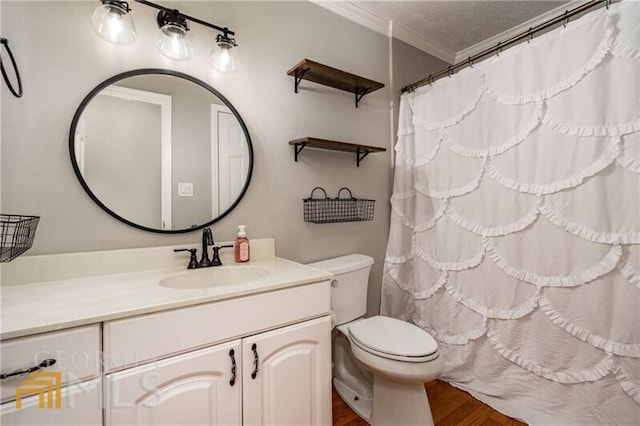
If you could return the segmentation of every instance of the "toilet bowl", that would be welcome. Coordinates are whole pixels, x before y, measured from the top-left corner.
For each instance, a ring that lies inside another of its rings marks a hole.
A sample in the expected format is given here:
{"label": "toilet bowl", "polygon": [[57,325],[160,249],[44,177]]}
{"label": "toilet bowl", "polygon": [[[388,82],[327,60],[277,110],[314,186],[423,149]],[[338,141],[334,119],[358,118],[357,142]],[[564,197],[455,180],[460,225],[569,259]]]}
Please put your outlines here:
{"label": "toilet bowl", "polygon": [[368,278],[373,259],[367,256],[355,254],[313,263],[308,265],[334,274],[331,291],[331,305],[336,325],[332,333],[333,382],[338,394],[359,416],[372,425],[434,425],[424,383],[437,379],[442,370],[443,362],[436,341],[425,331],[414,325],[397,319],[381,316],[365,318]]}

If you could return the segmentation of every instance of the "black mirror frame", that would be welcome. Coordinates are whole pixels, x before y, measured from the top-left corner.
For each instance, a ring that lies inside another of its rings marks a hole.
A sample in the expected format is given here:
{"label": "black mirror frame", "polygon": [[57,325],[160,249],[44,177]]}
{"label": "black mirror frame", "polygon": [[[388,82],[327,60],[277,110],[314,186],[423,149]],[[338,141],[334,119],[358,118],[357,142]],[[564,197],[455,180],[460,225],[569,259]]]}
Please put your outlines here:
{"label": "black mirror frame", "polygon": [[[116,219],[128,225],[141,230],[157,233],[168,234],[180,234],[195,231],[209,226],[217,222],[226,216],[237,206],[244,196],[250,184],[253,168],[253,149],[250,135],[246,126],[240,115],[233,105],[218,91],[206,83],[190,75],[178,71],[152,68],[144,68],[121,73],[107,79],[94,88],[81,102],[72,119],[69,136],[69,150],[72,167],[82,187],[92,200],[107,213]],[[219,98],[232,112],[239,123],[247,140],[249,160],[247,179],[239,195],[229,208],[212,220],[203,224],[189,228],[174,230],[165,230],[150,228],[133,222],[117,214],[100,201],[98,197],[92,192],[81,173],[76,160],[75,143],[75,133],[80,118],[86,107],[93,98],[105,88],[125,78],[150,74],[157,74],[173,76],[185,79],[200,86]]]}

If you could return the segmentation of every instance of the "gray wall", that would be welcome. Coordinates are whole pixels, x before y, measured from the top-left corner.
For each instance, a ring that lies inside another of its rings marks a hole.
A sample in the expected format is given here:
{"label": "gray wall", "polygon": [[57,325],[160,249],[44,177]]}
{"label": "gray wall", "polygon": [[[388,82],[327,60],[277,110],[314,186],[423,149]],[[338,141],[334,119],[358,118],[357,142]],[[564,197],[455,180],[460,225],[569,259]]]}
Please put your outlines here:
{"label": "gray wall", "polygon": [[[2,164],[2,133],[1,129],[3,128],[2,113],[2,99],[6,96],[10,96],[10,91],[5,87],[4,80],[0,85],[0,149],[0,167]],[[1,167],[0,169],[0,212],[5,213],[2,203],[2,178]],[[2,2],[0,2],[0,34],[4,34],[3,31],[4,28],[2,24],[3,20],[3,11]],[[2,283],[2,264],[0,264],[0,286]]]}
{"label": "gray wall", "polygon": [[[368,313],[378,312],[382,269],[389,225],[391,178],[391,120],[396,94],[390,91],[390,39],[307,2],[180,2],[176,5],[183,12],[233,29],[237,33],[240,70],[232,75],[218,75],[208,67],[207,59],[214,33],[193,23],[191,33],[196,51],[191,61],[180,63],[164,59],[153,47],[158,34],[155,24],[155,10],[131,1],[139,40],[131,47],[112,46],[93,35],[88,21],[97,2],[2,2],[2,36],[9,38],[20,65],[25,86],[24,98],[14,99],[2,88],[2,210],[43,216],[30,255],[180,244],[199,241],[199,233],[166,235],[143,232],[114,220],[91,201],[75,178],[68,157],[68,131],[75,109],[91,88],[114,74],[132,69],[154,67],[175,69],[195,76],[214,86],[234,104],[247,124],[254,146],[254,178],[245,197],[235,211],[212,227],[216,241],[233,240],[237,224],[247,224],[250,238],[275,237],[277,255],[303,263],[357,251],[375,258],[369,290]],[[322,186],[333,196],[340,187],[348,186],[356,197],[376,199],[375,219],[371,222],[318,225],[302,221],[302,201],[315,186]],[[365,97],[357,110],[353,104],[353,95],[304,81],[298,94],[293,93],[293,80],[285,72],[304,57],[385,83],[386,87]],[[384,147],[388,152],[369,155],[357,169],[354,155],[306,149],[296,164],[288,141],[305,135]],[[414,66],[409,53],[393,54],[395,79],[405,72],[395,69]],[[425,74],[423,69],[416,72],[417,79]],[[405,81],[394,84],[396,92]]]}
{"label": "gray wall", "polygon": [[430,55],[400,40],[392,38],[392,87],[391,93],[393,104],[393,116],[392,123],[394,135],[396,134],[397,130],[400,97],[402,88],[424,78],[430,74],[435,73],[447,67],[448,63]]}

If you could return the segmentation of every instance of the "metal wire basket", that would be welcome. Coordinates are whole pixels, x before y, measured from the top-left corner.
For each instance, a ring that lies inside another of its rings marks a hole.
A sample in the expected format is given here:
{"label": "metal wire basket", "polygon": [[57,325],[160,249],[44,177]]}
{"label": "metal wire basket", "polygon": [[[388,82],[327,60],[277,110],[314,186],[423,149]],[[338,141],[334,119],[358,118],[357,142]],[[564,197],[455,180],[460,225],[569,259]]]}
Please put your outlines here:
{"label": "metal wire basket", "polygon": [[[359,199],[354,197],[349,189],[345,187],[340,189],[336,198],[329,198],[325,190],[320,187],[316,187],[311,192],[310,197],[303,200],[304,221],[315,223],[333,223],[344,222],[369,221],[373,219],[374,213],[374,206],[375,200],[363,199]],[[324,198],[313,198],[313,194],[318,189],[324,193]],[[349,198],[340,198],[340,195],[343,190],[349,191]]]}
{"label": "metal wire basket", "polygon": [[0,214],[0,262],[2,263],[11,261],[32,247],[34,237],[40,218],[39,216],[30,216],[18,215]]}

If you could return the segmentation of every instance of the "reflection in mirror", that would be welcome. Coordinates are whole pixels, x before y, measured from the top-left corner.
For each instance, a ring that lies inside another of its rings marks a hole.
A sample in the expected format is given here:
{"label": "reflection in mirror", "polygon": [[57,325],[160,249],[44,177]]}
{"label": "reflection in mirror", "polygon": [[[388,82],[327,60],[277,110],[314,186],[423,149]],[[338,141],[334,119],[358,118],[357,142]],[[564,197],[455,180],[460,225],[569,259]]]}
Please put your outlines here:
{"label": "reflection in mirror", "polygon": [[246,192],[252,172],[252,146],[246,127],[236,110],[222,95],[206,84],[187,75],[168,70],[135,70],[109,79],[92,91],[79,107],[73,121],[70,136],[71,159],[78,178],[92,199],[113,216],[133,226],[156,232],[185,232],[207,226],[229,213]]}

